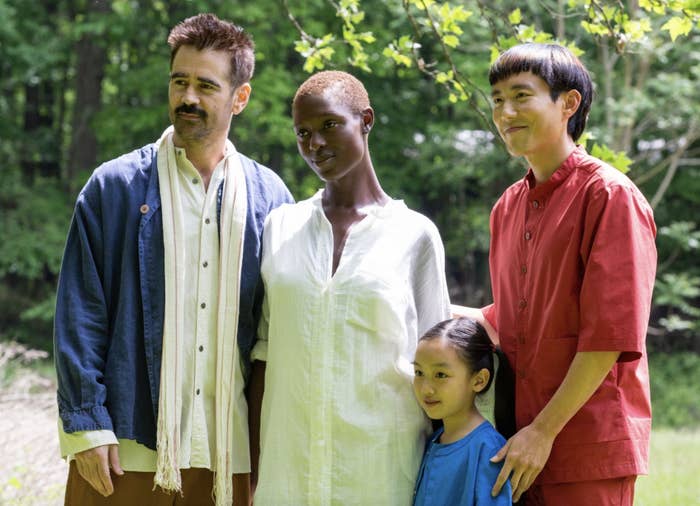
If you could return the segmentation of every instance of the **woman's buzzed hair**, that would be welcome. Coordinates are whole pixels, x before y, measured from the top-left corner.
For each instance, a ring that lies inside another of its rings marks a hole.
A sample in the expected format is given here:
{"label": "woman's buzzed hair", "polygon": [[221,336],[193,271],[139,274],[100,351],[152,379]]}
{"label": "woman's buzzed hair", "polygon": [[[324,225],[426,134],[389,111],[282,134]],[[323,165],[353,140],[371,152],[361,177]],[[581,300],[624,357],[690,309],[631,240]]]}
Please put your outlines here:
{"label": "woman's buzzed hair", "polygon": [[339,71],[323,71],[310,76],[298,89],[294,97],[292,105],[294,106],[299,98],[303,96],[310,96],[332,94],[333,98],[339,102],[347,106],[353,112],[358,114],[370,107],[370,102],[368,94],[362,82],[347,72]]}

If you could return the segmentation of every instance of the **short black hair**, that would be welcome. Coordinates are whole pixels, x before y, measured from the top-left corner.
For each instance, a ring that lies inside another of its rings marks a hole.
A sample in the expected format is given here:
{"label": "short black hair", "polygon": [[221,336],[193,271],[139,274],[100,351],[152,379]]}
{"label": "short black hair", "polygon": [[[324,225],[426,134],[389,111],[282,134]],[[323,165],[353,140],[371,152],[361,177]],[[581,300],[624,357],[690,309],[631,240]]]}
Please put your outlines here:
{"label": "short black hair", "polygon": [[491,86],[516,74],[530,72],[544,80],[550,88],[550,94],[553,101],[557,100],[561,93],[571,90],[577,90],[581,96],[581,102],[578,109],[569,119],[567,130],[575,142],[579,139],[585,128],[592,101],[593,91],[593,85],[589,72],[583,64],[569,49],[557,44],[525,43],[513,47],[501,54],[491,66],[489,73],[489,81]]}

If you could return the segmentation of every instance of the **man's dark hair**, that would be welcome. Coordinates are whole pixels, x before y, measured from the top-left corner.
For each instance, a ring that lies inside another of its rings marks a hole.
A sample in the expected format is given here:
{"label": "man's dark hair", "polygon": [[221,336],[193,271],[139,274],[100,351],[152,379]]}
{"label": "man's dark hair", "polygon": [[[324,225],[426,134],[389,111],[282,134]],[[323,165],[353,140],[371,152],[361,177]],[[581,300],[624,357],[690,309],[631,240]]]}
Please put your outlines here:
{"label": "man's dark hair", "polygon": [[577,111],[569,118],[567,130],[575,142],[579,139],[585,128],[592,101],[593,87],[591,78],[586,68],[578,58],[565,47],[555,44],[526,43],[512,47],[500,55],[492,65],[489,71],[489,81],[491,86],[518,73],[530,72],[544,80],[550,88],[550,94],[553,101],[557,100],[561,93],[571,90],[577,90],[581,95],[581,102]]}
{"label": "man's dark hair", "polygon": [[214,15],[206,13],[194,16],[186,19],[178,24],[171,30],[167,41],[171,49],[171,67],[176,54],[180,47],[184,45],[193,46],[198,50],[209,49],[229,52],[230,56],[230,81],[234,89],[251,80],[254,70],[255,61],[253,40],[241,27],[229,22],[221,20]]}

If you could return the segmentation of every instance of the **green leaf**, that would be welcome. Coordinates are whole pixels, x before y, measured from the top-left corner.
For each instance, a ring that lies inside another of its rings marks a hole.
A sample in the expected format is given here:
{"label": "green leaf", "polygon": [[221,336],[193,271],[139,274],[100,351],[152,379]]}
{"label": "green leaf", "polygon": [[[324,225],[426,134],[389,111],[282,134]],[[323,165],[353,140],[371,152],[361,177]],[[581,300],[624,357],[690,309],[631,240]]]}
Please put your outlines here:
{"label": "green leaf", "polygon": [[665,7],[662,2],[653,1],[649,0],[639,0],[639,6],[648,12],[653,12],[656,14],[665,14]]}
{"label": "green leaf", "polygon": [[687,35],[691,30],[693,25],[691,20],[689,18],[673,17],[666,23],[662,27],[663,30],[667,30],[671,37],[672,41],[675,41],[677,37],[683,35]]}
{"label": "green leaf", "polygon": [[453,35],[445,35],[443,38],[444,43],[448,46],[454,48],[458,46],[459,44],[459,38]]}
{"label": "green leaf", "polygon": [[648,18],[643,18],[645,19],[628,21],[623,24],[623,29],[625,33],[629,36],[630,40],[634,41],[638,41],[642,39],[645,34],[652,31],[651,23]]}
{"label": "green leaf", "polygon": [[592,35],[596,35],[601,36],[607,35],[609,32],[608,28],[604,25],[599,23],[593,23],[585,20],[581,20],[581,25],[583,29]]}
{"label": "green leaf", "polygon": [[500,53],[499,49],[496,45],[492,45],[491,47],[490,54],[490,63],[492,64],[498,57]]}
{"label": "green leaf", "polygon": [[439,72],[435,75],[435,79],[438,84],[442,84],[446,83],[449,79],[448,74],[444,72]]}
{"label": "green leaf", "polygon": [[591,155],[600,159],[614,167],[624,174],[630,170],[630,166],[633,162],[626,154],[625,152],[616,152],[605,145],[600,145],[595,143],[591,151]]}
{"label": "green leaf", "polygon": [[509,21],[511,25],[516,25],[521,23],[522,19],[521,10],[518,8],[511,12],[511,13],[508,17]]}

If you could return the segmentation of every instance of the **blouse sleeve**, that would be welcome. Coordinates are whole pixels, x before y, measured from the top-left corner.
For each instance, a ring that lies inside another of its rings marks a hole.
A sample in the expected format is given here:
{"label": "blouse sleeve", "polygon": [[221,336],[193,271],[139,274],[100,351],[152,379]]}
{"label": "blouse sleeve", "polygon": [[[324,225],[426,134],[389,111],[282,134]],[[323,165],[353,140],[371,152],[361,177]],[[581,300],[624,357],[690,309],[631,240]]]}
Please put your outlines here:
{"label": "blouse sleeve", "polygon": [[444,247],[437,229],[430,221],[415,258],[413,277],[413,292],[418,322],[417,328],[419,337],[426,331],[439,322],[449,318],[451,314],[450,303],[445,272],[445,260]]}

